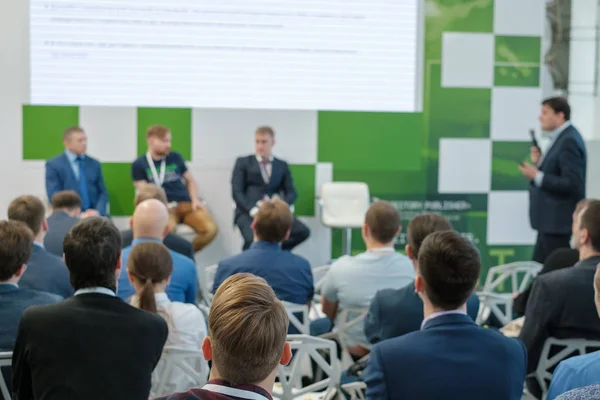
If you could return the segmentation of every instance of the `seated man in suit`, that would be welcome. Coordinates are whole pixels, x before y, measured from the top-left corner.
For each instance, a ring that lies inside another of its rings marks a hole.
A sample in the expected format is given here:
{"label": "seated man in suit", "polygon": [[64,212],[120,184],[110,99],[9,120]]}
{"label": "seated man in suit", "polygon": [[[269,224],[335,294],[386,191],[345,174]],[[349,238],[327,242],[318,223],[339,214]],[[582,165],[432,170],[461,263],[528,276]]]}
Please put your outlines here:
{"label": "seated man in suit", "polygon": [[[134,239],[131,245],[123,249],[122,261],[125,266],[131,251],[136,245],[145,242],[162,242],[169,231],[168,223],[169,219],[169,211],[163,202],[155,199],[149,199],[138,204],[131,219]],[[191,259],[172,250],[169,251],[173,260],[173,271],[166,292],[170,301],[195,304],[198,288],[198,283],[195,263]],[[128,278],[127,274],[122,274],[118,281],[118,297],[128,301],[135,291]]]}
{"label": "seated man in suit", "polygon": [[[170,249],[189,258],[194,261],[194,251],[191,242],[180,236],[170,231],[164,238],[163,243]],[[168,207],[168,204],[166,194],[163,188],[153,184],[144,184],[138,191],[135,197],[135,206],[148,199],[155,199],[160,201]],[[121,231],[123,244],[123,248],[130,246],[133,240],[133,231],[130,229]]]}
{"label": "seated man in suit", "polygon": [[119,230],[105,218],[91,217],[82,220],[74,226],[65,238],[64,255],[70,274],[70,279],[76,291],[74,296],[58,304],[33,307],[25,311],[21,320],[13,355],[13,383],[14,397],[20,399],[37,399],[58,400],[71,399],[104,400],[108,399],[147,400],[151,386],[151,375],[160,358],[168,332],[167,324],[160,316],[140,310],[124,302],[115,295],[117,280],[121,272],[121,240]]}
{"label": "seated man in suit", "polygon": [[270,400],[279,365],[287,365],[292,357],[290,346],[286,341],[288,318],[285,308],[268,284],[261,278],[248,274],[238,274],[226,279],[216,292],[211,305],[208,322],[209,336],[205,338],[202,348],[205,360],[213,360],[208,384],[201,388],[190,389],[186,392],[172,394],[157,400],[199,400],[254,399]]}
{"label": "seated man in suit", "polygon": [[251,226],[254,232],[254,242],[247,251],[220,262],[215,275],[213,291],[216,291],[227,278],[238,273],[250,273],[263,278],[273,289],[279,299],[296,304],[310,304],[314,294],[313,276],[309,262],[302,257],[282,250],[282,244],[289,236],[293,222],[293,217],[287,205],[281,199],[263,200]]}
{"label": "seated man in suit", "polygon": [[[414,280],[411,284],[399,289],[385,289],[377,292],[370,305],[369,312],[366,317],[364,327],[365,333],[370,343],[375,343],[412,332],[420,330],[424,318],[423,309],[423,302],[415,290]],[[443,216],[431,213],[416,216],[410,222],[407,228],[407,243],[405,249],[407,256],[411,259],[416,271],[418,268],[418,257],[420,248],[426,236],[433,232],[453,230],[450,222]],[[479,298],[474,292],[467,301],[467,314],[475,321],[479,307]]]}
{"label": "seated man in suit", "polygon": [[44,237],[48,229],[48,227],[45,217],[45,209],[44,205],[40,199],[34,196],[25,195],[17,198],[10,203],[8,210],[8,216],[9,220],[18,221],[25,223],[35,236],[31,256],[27,262],[28,268],[24,273],[20,281],[20,286],[25,288],[52,293],[65,298],[69,297],[73,295],[73,289],[70,283],[68,270],[61,258],[50,253],[44,247]]}
{"label": "seated man in suit", "polygon": [[198,252],[208,245],[215,237],[218,231],[217,226],[203,203],[199,200],[197,186],[194,178],[188,169],[181,154],[171,151],[172,133],[166,126],[154,125],[147,130],[148,152],[134,161],[131,167],[132,176],[136,189],[140,190],[145,184],[152,183],[164,189],[170,208],[169,228],[172,232],[180,222],[192,228],[196,233],[193,243],[194,252]]}
{"label": "seated man in suit", "polygon": [[33,241],[33,234],[24,224],[16,221],[0,221],[0,322],[0,351],[12,351],[16,340],[18,324],[25,309],[33,305],[52,304],[62,300],[60,296],[19,287],[18,283],[26,267],[26,261],[30,258]]}
{"label": "seated man in suit", "polygon": [[57,192],[65,190],[72,190],[77,192],[81,199],[84,216],[107,216],[108,194],[104,182],[100,162],[86,154],[87,146],[87,137],[82,127],[70,127],[65,130],[63,137],[65,152],[47,161],[45,174],[46,188],[48,199],[52,199]]}
{"label": "seated man in suit", "polygon": [[78,194],[74,191],[59,191],[52,197],[52,214],[47,218],[48,230],[44,238],[44,247],[51,253],[62,258],[63,252],[63,242],[64,238],[73,225],[78,222],[81,211],[81,200]]}
{"label": "seated man in suit", "polygon": [[[267,126],[261,126],[255,132],[255,154],[238,158],[235,164],[232,177],[232,195],[236,206],[234,222],[239,228],[244,240],[243,250],[248,249],[253,241],[252,222],[262,201],[269,198],[280,197],[291,207],[296,200],[297,196],[294,186],[290,169],[285,161],[273,157],[272,150],[275,142],[273,129]],[[301,222],[294,217],[290,236],[282,244],[282,250],[290,250],[304,241],[309,237],[311,231]]]}
{"label": "seated man in suit", "polygon": [[373,346],[366,371],[367,398],[372,399],[435,399],[494,400],[521,399],[526,366],[526,352],[524,346],[515,339],[507,338],[497,331],[480,327],[466,314],[466,303],[476,287],[480,272],[480,256],[474,245],[455,231],[433,232],[425,238],[419,251],[415,288],[423,300],[425,317],[421,330],[381,342]]}

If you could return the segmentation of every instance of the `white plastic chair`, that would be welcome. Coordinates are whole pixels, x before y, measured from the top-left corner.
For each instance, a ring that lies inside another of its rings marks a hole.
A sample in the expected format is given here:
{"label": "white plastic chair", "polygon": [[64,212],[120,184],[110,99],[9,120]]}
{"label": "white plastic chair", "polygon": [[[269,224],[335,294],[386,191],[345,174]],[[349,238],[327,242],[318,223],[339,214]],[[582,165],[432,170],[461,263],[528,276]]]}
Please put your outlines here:
{"label": "white plastic chair", "polygon": [[[354,309],[345,309],[341,311],[338,321],[341,321],[341,324],[336,325],[331,332],[325,334],[320,336],[321,338],[337,340],[341,348],[341,370],[346,370],[354,363],[353,359],[348,350],[349,345],[348,334],[348,330],[358,324],[362,328],[366,316],[368,312],[368,308],[356,308]],[[360,344],[367,349],[371,349],[371,345]]]}
{"label": "white plastic chair", "polygon": [[[296,304],[288,302],[283,302],[285,308],[288,315],[289,320],[290,324],[298,330],[301,334],[306,335],[310,335],[310,329],[309,310],[308,305],[304,304]],[[299,319],[296,314],[302,314],[302,320]]]}
{"label": "white plastic chair", "polygon": [[351,254],[352,233],[352,229],[362,227],[364,223],[364,218],[370,204],[370,194],[367,184],[360,182],[329,182],[323,184],[320,191],[321,195],[319,201],[320,209],[320,213],[322,224],[330,228],[339,228],[343,229],[343,254]]}
{"label": "white plastic chair", "polygon": [[[12,398],[9,392],[8,387],[8,383],[4,380],[4,376],[0,370],[0,392],[5,400],[11,400]],[[12,364],[12,352],[0,352],[0,368],[5,367],[10,367]]]}
{"label": "white plastic chair", "polygon": [[364,392],[366,389],[366,384],[363,382],[354,382],[346,384],[340,386],[350,396],[350,400],[365,400],[365,396]]}
{"label": "white plastic chair", "polygon": [[160,360],[152,375],[152,383],[151,398],[165,396],[175,392],[185,391],[194,387],[202,387],[208,380],[209,369],[208,364],[201,351],[190,350],[174,347],[164,347]]}

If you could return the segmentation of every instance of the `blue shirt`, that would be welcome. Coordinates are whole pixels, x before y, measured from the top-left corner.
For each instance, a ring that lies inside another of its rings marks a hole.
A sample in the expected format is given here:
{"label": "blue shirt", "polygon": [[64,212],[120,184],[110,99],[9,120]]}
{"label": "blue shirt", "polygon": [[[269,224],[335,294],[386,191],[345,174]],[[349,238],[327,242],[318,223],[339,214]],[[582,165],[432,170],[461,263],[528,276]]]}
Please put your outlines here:
{"label": "blue shirt", "polygon": [[[166,289],[166,293],[171,301],[195,304],[198,287],[197,274],[195,263],[187,257],[186,257],[169,249],[173,262],[173,270],[170,281]],[[127,300],[136,293],[129,280],[126,271],[127,261],[132,248],[138,244],[144,242],[152,241],[162,243],[160,239],[153,239],[146,238],[142,239],[134,239],[131,246],[124,248],[122,252],[122,271],[118,283],[117,295],[122,299]]]}
{"label": "blue shirt", "polygon": [[570,358],[561,362],[556,369],[553,375],[548,393],[547,400],[551,400],[564,393],[573,389],[595,384],[600,383],[600,352],[596,352]]}
{"label": "blue shirt", "polygon": [[[183,158],[178,152],[170,152],[165,159],[165,174],[162,186],[167,196],[168,202],[187,202],[191,201],[187,188],[183,181],[183,176],[188,170]],[[145,181],[159,185],[154,179],[145,154],[134,161],[131,167],[132,177],[134,181]],[[162,160],[153,160],[158,175],[160,176],[160,172]]]}
{"label": "blue shirt", "polygon": [[[65,154],[69,162],[72,169],[77,180],[79,180],[79,166],[77,160],[78,155],[75,154],[68,150],[65,150]],[[85,157],[85,155],[82,156]]]}

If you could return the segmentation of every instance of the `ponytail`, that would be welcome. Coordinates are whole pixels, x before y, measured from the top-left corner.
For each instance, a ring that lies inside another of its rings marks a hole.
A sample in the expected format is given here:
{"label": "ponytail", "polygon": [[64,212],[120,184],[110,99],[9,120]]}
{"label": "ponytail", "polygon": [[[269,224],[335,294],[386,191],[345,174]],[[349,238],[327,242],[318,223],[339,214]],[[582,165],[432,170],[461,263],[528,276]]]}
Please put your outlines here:
{"label": "ponytail", "polygon": [[139,308],[153,313],[157,313],[157,310],[154,291],[153,284],[151,279],[146,279],[142,290],[139,296]]}

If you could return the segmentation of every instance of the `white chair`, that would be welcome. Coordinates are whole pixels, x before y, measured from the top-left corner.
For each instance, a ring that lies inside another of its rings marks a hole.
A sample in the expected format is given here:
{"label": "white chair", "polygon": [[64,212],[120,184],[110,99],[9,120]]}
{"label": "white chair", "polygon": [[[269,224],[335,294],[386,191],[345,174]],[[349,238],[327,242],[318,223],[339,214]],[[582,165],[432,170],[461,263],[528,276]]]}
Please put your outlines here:
{"label": "white chair", "polygon": [[[335,339],[340,345],[341,349],[341,369],[346,370],[354,363],[353,359],[348,350],[349,343],[348,336],[348,330],[354,326],[358,325],[362,328],[366,316],[368,312],[368,308],[357,308],[355,309],[345,309],[341,311],[338,320],[340,323],[335,326],[331,332],[320,336],[321,338],[330,339]],[[371,349],[371,346],[361,345],[367,349]]]}
{"label": "white chair", "polygon": [[201,351],[190,350],[174,347],[164,347],[160,360],[152,375],[152,388],[150,398],[165,396],[175,392],[185,391],[194,387],[202,387],[208,380],[209,369],[208,364]]}
{"label": "white chair", "polygon": [[4,367],[11,367],[12,361],[12,352],[0,352],[0,392],[5,400],[11,400],[11,395],[8,389],[8,383],[4,380],[4,376],[1,370]]}
{"label": "white chair", "polygon": [[[288,315],[289,320],[290,324],[298,330],[301,334],[306,335],[310,335],[310,329],[309,310],[308,305],[304,304],[296,304],[288,302],[283,302],[285,308]],[[301,314],[303,319],[299,319],[296,314]]]}
{"label": "white chair", "polygon": [[350,400],[365,400],[365,395],[364,391],[366,390],[366,384],[363,382],[354,382],[346,384],[340,386],[350,396]]}
{"label": "white chair", "polygon": [[321,193],[319,201],[321,220],[322,224],[330,228],[339,228],[343,229],[343,254],[351,254],[352,233],[352,229],[362,227],[364,223],[364,218],[370,204],[370,196],[367,184],[360,182],[331,182],[322,184],[320,193]]}

